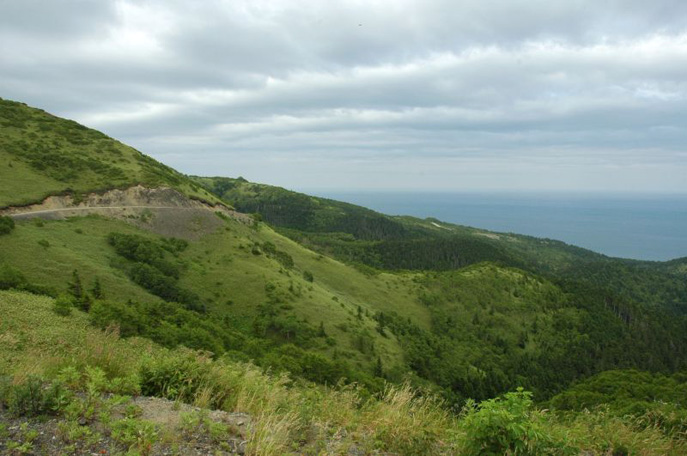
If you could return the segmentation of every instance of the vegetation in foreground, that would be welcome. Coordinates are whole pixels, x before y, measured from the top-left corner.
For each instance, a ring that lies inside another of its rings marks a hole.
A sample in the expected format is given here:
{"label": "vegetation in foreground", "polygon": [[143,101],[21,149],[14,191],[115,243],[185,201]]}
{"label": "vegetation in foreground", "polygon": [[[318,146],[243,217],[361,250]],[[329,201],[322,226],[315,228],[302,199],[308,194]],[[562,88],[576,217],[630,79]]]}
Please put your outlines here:
{"label": "vegetation in foreground", "polygon": [[[246,454],[261,455],[305,454],[378,454],[385,453],[412,455],[439,454],[573,454],[683,454],[687,449],[682,432],[657,420],[649,421],[650,409],[637,416],[615,414],[605,407],[579,413],[559,413],[535,408],[529,392],[519,390],[479,404],[469,401],[458,416],[448,412],[441,401],[406,386],[388,385],[378,396],[361,395],[355,385],[327,387],[278,375],[269,374],[250,364],[223,359],[211,360],[206,354],[182,348],[168,350],[141,338],[120,339],[115,332],[98,330],[89,325],[87,315],[76,309],[67,317],[54,313],[54,299],[17,291],[1,291],[0,296],[1,324],[0,370],[3,374],[0,390],[0,432],[3,437],[0,451],[12,454],[25,454],[47,450],[33,429],[43,416],[56,420],[56,447],[63,451],[103,450],[132,454],[154,454],[162,448],[183,451],[184,436],[205,433],[207,448],[231,453],[238,437],[246,436]],[[144,419],[145,402],[131,398],[140,394],[165,398],[177,402],[168,410],[181,410],[178,424],[172,428]],[[246,413],[247,427],[243,430],[212,419],[208,409]],[[185,402],[201,409],[182,408]]]}

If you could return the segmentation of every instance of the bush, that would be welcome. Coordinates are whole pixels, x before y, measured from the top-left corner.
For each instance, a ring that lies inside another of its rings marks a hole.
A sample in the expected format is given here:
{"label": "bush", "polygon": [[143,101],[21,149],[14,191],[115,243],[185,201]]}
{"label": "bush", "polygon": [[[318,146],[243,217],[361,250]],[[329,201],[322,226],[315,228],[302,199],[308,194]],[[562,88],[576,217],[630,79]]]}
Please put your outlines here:
{"label": "bush", "polygon": [[543,416],[538,412],[532,409],[532,393],[519,388],[516,392],[507,393],[501,397],[484,401],[478,404],[471,400],[467,401],[463,411],[462,426],[466,432],[467,436],[464,446],[466,455],[529,455],[552,454],[555,446],[552,437],[544,432]]}
{"label": "bush", "polygon": [[117,421],[112,424],[111,435],[114,440],[127,446],[129,450],[128,454],[139,454],[146,455],[151,453],[151,448],[158,438],[158,430],[154,423],[147,421],[127,417]]}
{"label": "bush", "polygon": [[0,266],[0,289],[9,289],[13,288],[22,289],[27,283],[26,279],[22,273],[18,270],[7,265],[4,264]]}
{"label": "bush", "polygon": [[11,217],[5,216],[0,216],[0,235],[8,234],[13,230],[15,226],[15,222],[14,221]]}
{"label": "bush", "polygon": [[128,305],[123,303],[99,300],[94,303],[89,313],[90,321],[96,326],[102,329],[115,325],[119,328],[119,334],[123,337],[127,337],[144,334],[145,330],[144,317],[133,305]]}
{"label": "bush", "polygon": [[179,400],[187,402],[191,402],[207,374],[210,367],[207,361],[199,358],[194,351],[178,351],[162,357],[149,358],[140,365],[141,390],[143,395],[162,397],[173,400]]}
{"label": "bush", "polygon": [[57,314],[61,316],[68,316],[71,314],[74,303],[72,298],[64,294],[59,295],[54,301],[53,307],[53,311]]}
{"label": "bush", "polygon": [[30,376],[24,383],[12,386],[6,387],[2,398],[10,414],[14,416],[24,416],[28,417],[55,414],[61,409],[65,402],[66,394],[60,383],[46,384],[40,377],[34,376]]}

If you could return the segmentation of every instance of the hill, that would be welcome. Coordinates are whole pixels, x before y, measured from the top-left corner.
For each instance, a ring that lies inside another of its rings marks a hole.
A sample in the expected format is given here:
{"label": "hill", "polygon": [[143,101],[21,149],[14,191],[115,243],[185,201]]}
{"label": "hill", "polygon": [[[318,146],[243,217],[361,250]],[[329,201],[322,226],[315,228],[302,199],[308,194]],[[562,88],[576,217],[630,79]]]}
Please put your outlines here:
{"label": "hill", "polygon": [[[211,361],[206,355],[181,348],[169,350],[140,338],[121,339],[112,331],[104,332],[89,325],[90,316],[75,309],[68,316],[55,315],[53,299],[22,292],[0,290],[0,337],[0,371],[12,377],[0,376],[0,451],[4,454],[199,454],[241,454],[267,456],[306,454],[478,455],[487,447],[500,454],[524,448],[531,454],[609,454],[681,455],[687,450],[672,422],[665,425],[638,422],[596,411],[561,417],[535,408],[525,392],[517,392],[479,405],[469,404],[460,416],[453,416],[434,398],[415,396],[409,388],[388,386],[379,398],[369,397],[357,388],[332,388],[263,373],[253,365],[224,359]],[[514,424],[508,433],[498,432],[505,416]]]}
{"label": "hill", "polygon": [[[552,400],[570,387],[611,369],[632,369],[671,375],[685,369],[687,361],[687,288],[685,259],[662,263],[618,260],[556,241],[449,224],[433,219],[388,216],[364,208],[237,179],[189,177],[175,171],[102,134],[18,103],[3,100],[0,106],[0,167],[0,287],[45,295],[57,313],[71,313],[99,330],[115,327],[124,338],[142,337],[169,349],[187,348],[206,351],[215,362],[237,365],[248,362],[302,381],[328,385],[356,385],[358,397],[383,397],[388,384],[408,384],[429,397],[441,396],[448,409],[458,410],[472,399],[484,401],[524,386],[536,401]],[[529,400],[527,395],[511,393],[513,402]],[[12,361],[0,367],[17,377]]]}
{"label": "hill", "polygon": [[668,307],[679,313],[687,312],[687,271],[684,259],[662,262],[639,261],[612,258],[559,241],[509,233],[500,233],[447,223],[431,218],[425,220],[406,216],[388,216],[354,205],[297,193],[277,187],[249,182],[244,179],[193,177],[196,182],[242,212],[257,213],[280,232],[315,250],[331,255],[351,264],[361,264],[383,270],[450,270],[484,261],[520,268],[555,281],[571,281],[606,290],[623,298],[655,307]]}
{"label": "hill", "polygon": [[0,207],[18,206],[41,202],[48,196],[69,194],[78,199],[85,194],[115,188],[128,188],[139,184],[151,188],[163,186],[171,187],[192,198],[215,202],[215,198],[195,185],[178,172],[133,149],[101,133],[70,120],[59,118],[41,110],[29,107],[24,104],[0,98]]}

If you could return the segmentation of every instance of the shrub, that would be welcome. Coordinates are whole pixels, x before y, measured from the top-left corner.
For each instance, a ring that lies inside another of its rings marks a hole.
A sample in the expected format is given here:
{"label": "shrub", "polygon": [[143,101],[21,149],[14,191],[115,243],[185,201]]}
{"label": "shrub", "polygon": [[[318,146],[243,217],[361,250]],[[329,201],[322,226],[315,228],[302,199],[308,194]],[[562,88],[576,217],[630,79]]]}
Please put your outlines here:
{"label": "shrub", "polygon": [[466,432],[467,436],[464,446],[465,454],[470,455],[530,455],[551,454],[555,446],[552,438],[544,430],[543,416],[538,412],[533,410],[532,393],[519,388],[516,392],[507,393],[501,397],[484,401],[478,404],[471,400],[467,401],[463,411],[462,426]]}
{"label": "shrub", "polygon": [[89,316],[92,323],[99,328],[104,329],[112,325],[116,325],[119,329],[119,334],[123,337],[128,337],[143,334],[144,330],[143,315],[137,311],[134,307],[123,303],[99,300],[95,302],[90,311]]}
{"label": "shrub", "polygon": [[0,266],[0,289],[7,289],[16,288],[20,289],[24,287],[27,283],[26,279],[20,271],[7,265],[4,264]]}
{"label": "shrub", "polygon": [[276,251],[273,256],[282,266],[288,269],[292,268],[294,265],[294,261],[292,257],[287,253],[282,251]]}
{"label": "shrub", "polygon": [[54,301],[53,307],[53,311],[57,314],[61,316],[68,316],[71,314],[74,303],[72,298],[64,294],[59,295]]}
{"label": "shrub", "polygon": [[207,374],[209,367],[207,360],[200,359],[195,353],[189,350],[171,353],[167,356],[153,358],[149,358],[140,365],[141,392],[145,395],[163,397],[170,399],[191,402],[196,392]]}
{"label": "shrub", "polygon": [[12,386],[3,394],[5,403],[10,414],[16,416],[37,416],[54,414],[58,412],[65,402],[66,394],[60,383],[56,382],[48,385],[39,377],[35,376],[29,376],[24,383]]}
{"label": "shrub", "polygon": [[15,226],[15,222],[14,221],[11,217],[5,216],[0,216],[0,235],[8,234],[13,230]]}
{"label": "shrub", "polygon": [[111,435],[113,439],[127,446],[129,450],[129,454],[136,454],[147,455],[151,453],[153,444],[157,441],[158,435],[158,431],[154,423],[147,421],[128,417],[121,420],[116,421],[112,424]]}

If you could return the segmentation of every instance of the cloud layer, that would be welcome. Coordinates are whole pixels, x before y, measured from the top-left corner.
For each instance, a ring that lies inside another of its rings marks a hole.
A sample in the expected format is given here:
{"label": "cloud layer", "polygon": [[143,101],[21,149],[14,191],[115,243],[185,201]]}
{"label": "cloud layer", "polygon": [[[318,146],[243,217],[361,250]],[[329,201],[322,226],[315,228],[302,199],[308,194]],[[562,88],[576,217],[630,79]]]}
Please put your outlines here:
{"label": "cloud layer", "polygon": [[334,2],[281,1],[161,1],[24,0],[0,3],[0,96],[25,102],[100,129],[187,173],[238,176],[293,188],[504,189],[647,191],[687,192],[687,3],[679,1],[546,2],[537,0],[389,1],[374,0]]}

